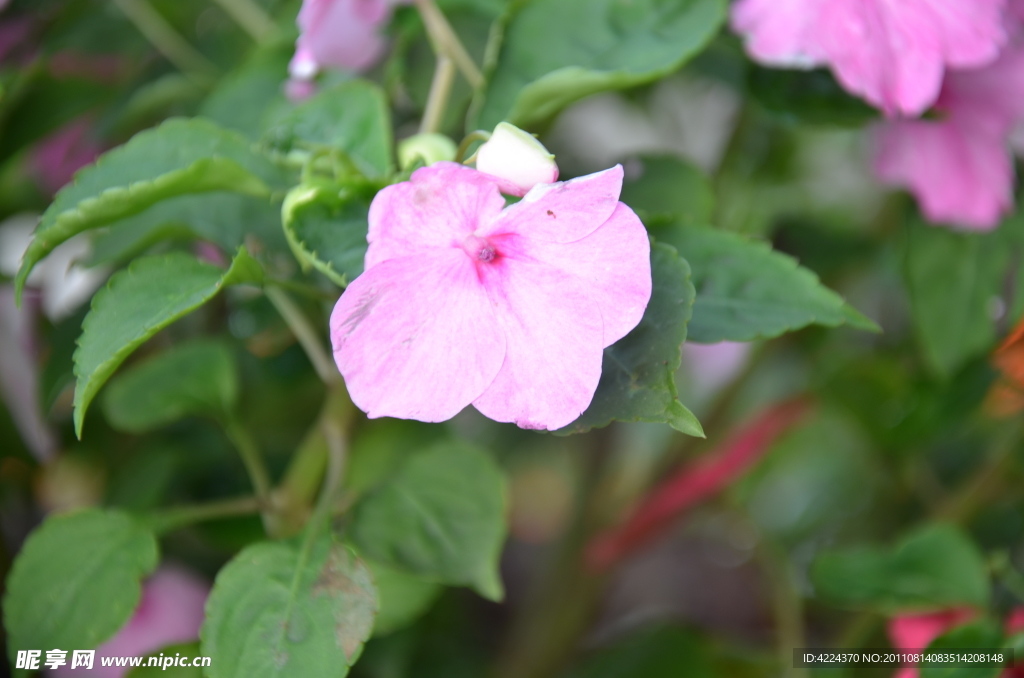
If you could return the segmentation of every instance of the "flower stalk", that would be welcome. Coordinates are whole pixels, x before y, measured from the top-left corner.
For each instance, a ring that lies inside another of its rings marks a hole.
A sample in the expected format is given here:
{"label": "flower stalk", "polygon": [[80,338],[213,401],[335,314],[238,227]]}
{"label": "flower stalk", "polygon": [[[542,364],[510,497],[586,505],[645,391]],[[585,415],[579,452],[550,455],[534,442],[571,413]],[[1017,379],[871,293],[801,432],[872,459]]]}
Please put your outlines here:
{"label": "flower stalk", "polygon": [[251,0],[214,0],[218,5],[244,30],[257,42],[262,44],[268,42],[273,36],[276,31],[276,25],[263,9]]}
{"label": "flower stalk", "polygon": [[204,83],[208,82],[217,72],[216,66],[197,50],[170,25],[153,7],[143,0],[113,0],[116,5],[154,47],[177,68],[192,78]]}
{"label": "flower stalk", "polygon": [[475,89],[481,87],[484,82],[483,75],[470,56],[442,12],[437,6],[433,0],[415,0],[416,7],[423,21],[433,48],[439,59],[443,56],[450,58],[469,83]]}

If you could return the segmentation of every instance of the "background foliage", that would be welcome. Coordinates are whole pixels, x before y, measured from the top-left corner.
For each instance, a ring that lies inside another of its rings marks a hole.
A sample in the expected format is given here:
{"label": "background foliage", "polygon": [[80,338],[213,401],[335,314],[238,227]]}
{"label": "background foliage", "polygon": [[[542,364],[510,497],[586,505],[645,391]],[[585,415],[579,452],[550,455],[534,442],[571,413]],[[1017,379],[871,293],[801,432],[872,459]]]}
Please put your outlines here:
{"label": "background foliage", "polygon": [[[324,349],[327,318],[344,285],[362,272],[368,206],[377,190],[407,176],[394,144],[418,132],[435,66],[430,38],[414,6],[399,7],[386,29],[391,50],[362,77],[325,72],[312,96],[298,102],[285,94],[298,2],[262,0],[254,6],[272,30],[252,30],[228,0],[13,0],[0,17],[0,233],[10,233],[23,214],[42,215],[20,267],[13,239],[0,240],[4,279],[0,354],[23,341],[14,319],[30,327],[28,359],[2,358],[5,376],[31,366],[33,391],[5,391],[0,416],[0,517],[6,650],[98,647],[131,618],[144,579],[162,562],[184,563],[214,584],[196,652],[213,657],[207,676],[514,677],[789,676],[794,646],[884,647],[889,618],[968,607],[975,622],[936,644],[1019,644],[1002,622],[1024,599],[1024,461],[1013,371],[990,357],[1024,312],[1019,269],[1024,223],[1014,214],[991,234],[964,233],[926,223],[908,195],[886,193],[865,174],[862,145],[876,112],[840,89],[828,71],[774,71],[753,64],[725,28],[726,0],[437,0],[485,79],[477,88],[458,79],[439,127],[455,141],[505,119],[540,135],[568,179],[623,161],[628,176],[621,198],[641,216],[653,239],[654,297],[639,328],[606,351],[602,381],[590,410],[557,434],[528,433],[466,412],[446,424],[367,419],[353,408]],[[39,154],[70,128],[82,130],[63,153],[106,151],[60,190]],[[57,313],[48,313],[70,264],[103,284]],[[169,48],[140,4],[188,48]],[[70,260],[59,258],[74,243],[88,244]],[[21,38],[3,37],[19,21]]]}

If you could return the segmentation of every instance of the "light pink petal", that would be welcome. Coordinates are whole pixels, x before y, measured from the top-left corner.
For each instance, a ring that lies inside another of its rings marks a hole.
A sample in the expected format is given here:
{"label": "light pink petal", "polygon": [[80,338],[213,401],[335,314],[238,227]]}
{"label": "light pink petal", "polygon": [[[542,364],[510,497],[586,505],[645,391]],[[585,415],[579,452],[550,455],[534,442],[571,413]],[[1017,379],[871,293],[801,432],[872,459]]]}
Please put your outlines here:
{"label": "light pink petal", "polygon": [[564,182],[537,185],[519,202],[506,209],[499,219],[492,222],[481,233],[482,237],[508,233],[517,233],[533,239],[567,243],[583,238],[593,232],[609,218],[618,205],[618,198],[621,191],[623,172],[620,164],[610,169]]}
{"label": "light pink petal", "polygon": [[899,12],[876,0],[837,0],[822,11],[815,27],[815,37],[840,83],[847,89],[890,114],[900,112],[916,116],[933,103],[939,94],[943,73],[942,42],[916,0],[904,3]]}
{"label": "light pink petal", "polygon": [[297,43],[297,51],[312,55],[312,61],[320,67],[330,67],[361,72],[377,61],[384,49],[385,43],[379,32],[380,27],[390,16],[391,4],[385,0],[305,0],[299,14],[297,22],[302,32]]}
{"label": "light pink petal", "polygon": [[494,183],[478,171],[450,162],[439,162],[415,171],[409,181],[391,185],[378,192],[371,205],[369,215],[368,249],[364,263],[368,269],[386,260],[419,254],[434,248],[448,248],[479,229],[484,229],[500,214],[505,202]]}
{"label": "light pink petal", "polygon": [[930,221],[960,226],[973,230],[991,230],[997,226],[1001,218],[1013,205],[1013,167],[1004,139],[971,128],[969,121],[953,120],[946,121],[896,121],[887,123],[876,130],[873,139],[875,150],[875,172],[883,181],[907,188],[918,200],[925,215]]}
{"label": "light pink petal", "polygon": [[951,71],[947,74],[936,107],[959,119],[969,119],[972,127],[982,129],[993,135],[1006,136],[1024,114],[1024,46],[1018,45],[1005,50],[995,62],[983,68]]}
{"label": "light pink petal", "polygon": [[[1007,39],[1007,33],[1004,27],[1007,0],[917,0],[917,4],[931,14],[936,33],[940,37],[945,61],[948,66],[962,68],[978,67],[992,62],[998,55],[1001,47]],[[899,3],[893,3],[894,8],[899,8]]]}
{"label": "light pink petal", "polygon": [[649,237],[645,228],[629,207],[620,202],[611,217],[590,235],[571,243],[558,243],[527,238],[517,234],[496,237],[494,241],[500,251],[511,253],[514,258],[534,260],[573,275],[585,283],[589,295],[598,305],[603,321],[603,346],[609,346],[624,336],[640,322],[651,295],[652,286]]}
{"label": "light pink petal", "polygon": [[769,65],[809,67],[822,64],[821,55],[812,54],[809,32],[823,0],[740,0],[733,4],[731,12],[731,26],[736,32],[746,36],[746,49],[755,60]]}
{"label": "light pink petal", "polygon": [[388,416],[434,422],[450,419],[480,395],[498,373],[505,355],[506,340],[482,286],[475,265],[462,249],[448,248],[414,257],[392,259],[373,266],[349,285],[333,310],[330,324],[334,356],[354,403],[370,417]]}
{"label": "light pink petal", "polygon": [[994,61],[1007,38],[1002,15],[1007,0],[741,0],[733,9],[732,26],[747,37],[747,49],[754,58],[773,65],[829,65],[844,88],[891,114],[919,115],[938,98],[945,67],[979,67]]}
{"label": "light pink petal", "polygon": [[491,385],[472,403],[480,412],[494,420],[515,423],[522,428],[555,430],[571,423],[589,406],[600,379],[603,350],[603,327],[600,311],[583,280],[540,262],[517,259],[503,252],[500,258],[480,268],[487,292],[507,341],[504,364]]}

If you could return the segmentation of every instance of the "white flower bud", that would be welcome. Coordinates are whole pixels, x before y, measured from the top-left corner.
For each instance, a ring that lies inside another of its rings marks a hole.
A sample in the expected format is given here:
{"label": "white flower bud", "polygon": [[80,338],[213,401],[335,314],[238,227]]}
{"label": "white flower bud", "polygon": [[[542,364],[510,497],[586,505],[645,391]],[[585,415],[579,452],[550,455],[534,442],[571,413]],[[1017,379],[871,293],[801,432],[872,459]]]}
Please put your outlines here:
{"label": "white flower bud", "polygon": [[535,185],[541,183],[554,183],[558,177],[558,169],[553,156],[536,138],[524,131],[510,124],[503,122],[497,125],[490,139],[477,150],[476,168],[480,171],[505,180],[508,191],[515,195],[524,195]]}

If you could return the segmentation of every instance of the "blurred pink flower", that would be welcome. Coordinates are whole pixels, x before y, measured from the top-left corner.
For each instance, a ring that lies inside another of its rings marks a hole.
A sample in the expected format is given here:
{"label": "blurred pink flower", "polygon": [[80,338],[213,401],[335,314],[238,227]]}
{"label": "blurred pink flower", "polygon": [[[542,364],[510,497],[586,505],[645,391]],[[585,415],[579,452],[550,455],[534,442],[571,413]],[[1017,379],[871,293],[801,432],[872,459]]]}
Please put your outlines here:
{"label": "blurred pink flower", "polygon": [[38,295],[32,291],[25,295],[21,308],[15,304],[13,285],[2,285],[0,289],[0,395],[25,445],[37,460],[44,462],[52,458],[57,449],[57,437],[41,410],[40,378],[35,327],[40,300]]}
{"label": "blurred pink flower", "polygon": [[132,69],[131,61],[122,55],[116,54],[92,54],[71,50],[65,50],[51,55],[49,62],[49,69],[52,76],[58,79],[74,78],[91,80],[102,84],[115,84],[129,75]]}
{"label": "blurred pink flower", "polygon": [[1007,0],[783,0],[740,0],[732,6],[732,27],[746,38],[746,48],[754,59],[770,65],[806,67],[830,66],[840,83],[848,90],[890,114],[918,115],[929,108],[939,94],[945,67],[967,68],[978,67],[994,61],[1006,37],[1002,16]]}
{"label": "blurred pink flower", "polygon": [[144,583],[140,602],[131,618],[112,639],[97,648],[93,669],[69,668],[70,664],[50,673],[57,676],[89,676],[93,678],[121,678],[130,670],[126,667],[101,667],[99,657],[122,656],[141,656],[158,651],[168,646],[197,640],[204,615],[204,606],[209,593],[209,585],[192,572],[179,567],[163,565]]}
{"label": "blurred pink flower", "polygon": [[[894,647],[900,650],[924,650],[939,636],[956,627],[969,622],[976,616],[976,611],[970,608],[955,608],[937,612],[901,615],[890,620],[888,627],[888,634]],[[894,678],[918,678],[919,672],[917,666],[905,666],[896,673]]]}
{"label": "blurred pink flower", "polygon": [[395,5],[404,4],[412,0],[304,0],[297,21],[301,32],[296,44],[296,51],[289,67],[290,75],[296,80],[310,80],[323,68],[336,68],[351,71],[362,71],[373,65],[382,54],[386,44],[378,29],[387,22]]}
{"label": "blurred pink flower", "polygon": [[55,194],[61,187],[70,182],[78,169],[93,162],[102,151],[102,147],[92,138],[92,123],[88,118],[77,118],[38,143],[33,151],[31,160],[33,169],[44,189],[51,194]]}
{"label": "blurred pink flower", "polygon": [[23,16],[0,20],[0,64],[4,63],[17,54],[22,57],[20,48],[32,49],[31,39],[35,23],[31,17]]}
{"label": "blurred pink flower", "polygon": [[589,405],[600,379],[603,349],[627,334],[641,319],[651,293],[650,247],[646,231],[634,213],[618,200],[623,176],[621,166],[566,182],[536,185],[521,201],[508,207],[493,180],[484,174],[451,162],[440,162],[415,171],[410,180],[380,190],[370,207],[366,271],[347,288],[334,309],[330,323],[335,359],[355,403],[371,417],[389,416],[435,422],[449,419],[471,403],[486,416],[525,428],[557,429],[575,420]]}
{"label": "blurred pink flower", "polygon": [[974,230],[991,230],[1013,206],[1014,171],[1008,140],[1015,125],[1024,115],[1024,48],[1017,46],[1004,52],[996,62],[982,69],[949,72],[935,106],[940,119],[903,120],[882,122],[873,133],[874,169],[880,179],[890,184],[907,188],[917,197],[924,214],[930,221],[946,223]]}
{"label": "blurred pink flower", "polygon": [[717,391],[735,378],[747,363],[753,344],[737,342],[720,342],[712,344],[697,344],[688,342],[683,345],[683,358],[689,369],[689,373],[694,383],[694,389],[700,397],[705,397]]}

